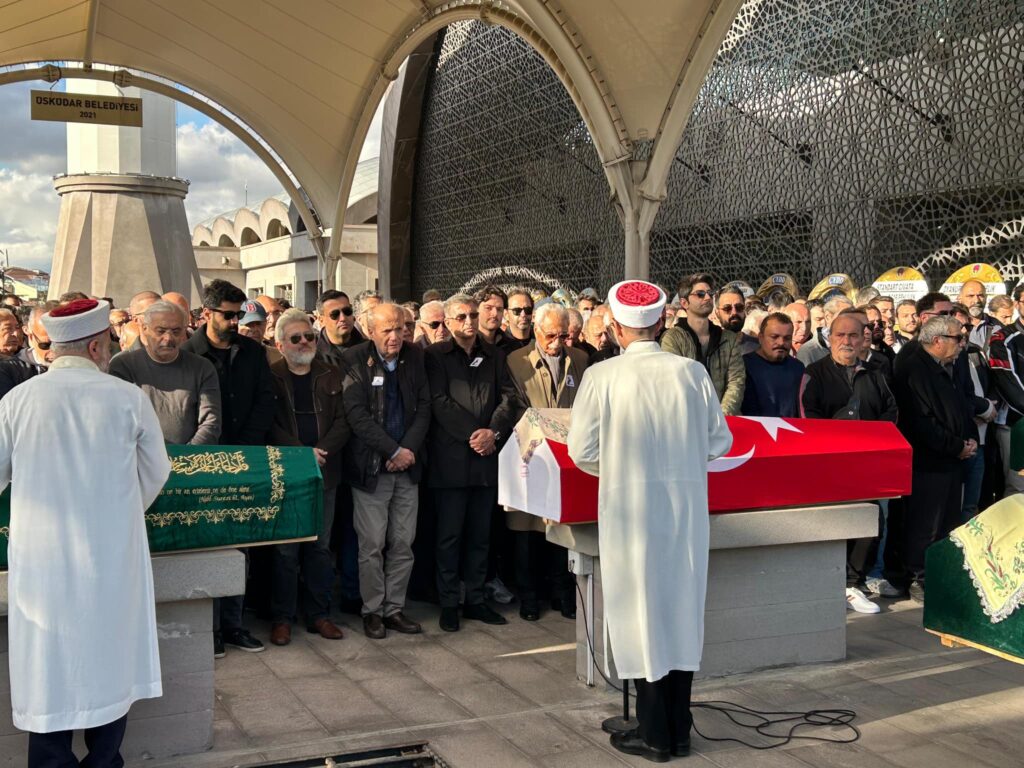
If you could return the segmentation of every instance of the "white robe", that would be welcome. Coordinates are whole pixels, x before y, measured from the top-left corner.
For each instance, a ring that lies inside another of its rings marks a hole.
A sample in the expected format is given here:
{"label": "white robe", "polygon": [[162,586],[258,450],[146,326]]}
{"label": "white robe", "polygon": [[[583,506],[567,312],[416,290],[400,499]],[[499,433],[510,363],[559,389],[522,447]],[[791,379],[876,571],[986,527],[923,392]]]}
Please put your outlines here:
{"label": "white robe", "polygon": [[622,678],[657,681],[673,670],[699,670],[703,644],[703,627],[709,544],[707,461],[727,453],[733,441],[710,378],[701,364],[666,352],[653,342],[632,342],[622,354],[587,369],[573,407],[568,442],[568,453],[581,470],[600,476],[598,514],[600,556],[605,622],[617,671]]}
{"label": "white robe", "polygon": [[143,514],[162,488],[171,470],[160,427],[152,405],[139,388],[104,373],[83,357],[60,357],[47,372],[18,386],[0,401],[0,489],[12,484],[9,560],[9,658],[13,723],[20,729],[40,733],[100,726],[122,717],[134,701],[162,695],[151,562]]}

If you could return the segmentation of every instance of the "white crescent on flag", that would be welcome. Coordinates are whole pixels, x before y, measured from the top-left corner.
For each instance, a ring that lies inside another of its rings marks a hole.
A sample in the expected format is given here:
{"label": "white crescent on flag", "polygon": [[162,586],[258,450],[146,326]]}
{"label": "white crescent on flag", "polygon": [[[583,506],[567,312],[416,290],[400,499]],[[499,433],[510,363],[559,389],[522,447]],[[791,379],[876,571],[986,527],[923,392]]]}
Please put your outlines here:
{"label": "white crescent on flag", "polygon": [[[777,442],[779,431],[790,431],[802,434],[801,430],[780,417],[763,417],[739,416],[742,418],[760,423],[769,434],[773,440]],[[708,472],[725,472],[733,470],[741,466],[751,459],[755,452],[756,446],[752,446],[747,453],[737,456],[723,456],[708,463]]]}

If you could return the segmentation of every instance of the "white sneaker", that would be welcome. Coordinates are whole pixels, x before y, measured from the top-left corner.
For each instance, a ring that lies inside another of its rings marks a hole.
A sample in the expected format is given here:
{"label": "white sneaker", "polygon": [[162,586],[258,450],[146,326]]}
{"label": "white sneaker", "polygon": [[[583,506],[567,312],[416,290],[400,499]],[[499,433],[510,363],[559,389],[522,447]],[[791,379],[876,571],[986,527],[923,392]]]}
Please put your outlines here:
{"label": "white sneaker", "polygon": [[485,584],[485,595],[490,599],[500,604],[508,604],[513,601],[514,596],[498,576]]}
{"label": "white sneaker", "polygon": [[885,598],[893,598],[900,597],[904,594],[884,578],[871,578],[866,581],[867,589],[871,592]]}
{"label": "white sneaker", "polygon": [[847,608],[859,613],[870,614],[875,614],[880,612],[880,608],[877,604],[872,602],[857,588],[846,588]]}

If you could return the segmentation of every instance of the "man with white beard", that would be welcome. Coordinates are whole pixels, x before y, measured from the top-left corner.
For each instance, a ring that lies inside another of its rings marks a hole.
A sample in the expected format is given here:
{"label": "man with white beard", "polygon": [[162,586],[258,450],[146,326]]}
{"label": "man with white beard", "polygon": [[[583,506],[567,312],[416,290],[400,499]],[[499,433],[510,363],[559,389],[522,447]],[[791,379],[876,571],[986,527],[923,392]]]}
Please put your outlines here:
{"label": "man with white beard", "polygon": [[[11,515],[9,549],[9,654],[13,724],[29,733],[29,767],[79,765],[72,749],[73,730],[84,729],[89,754],[81,765],[122,766],[120,752],[128,711],[134,701],[162,696],[152,572],[144,516],[171,472],[159,421],[147,396],[137,387],[106,374],[110,358],[109,303],[83,298],[55,308],[40,318],[52,343],[53,360],[47,375],[35,377],[14,389],[0,403],[0,491],[11,482]],[[55,466],[59,469],[59,482],[52,481]]]}
{"label": "man with white beard", "polygon": [[660,762],[689,753],[690,697],[693,672],[699,668],[703,645],[703,626],[709,546],[707,462],[728,452],[733,442],[714,387],[702,363],[663,351],[655,340],[662,323],[665,293],[654,284],[633,280],[614,285],[608,297],[613,319],[611,328],[623,353],[587,370],[574,403],[568,441],[568,453],[581,470],[600,476],[598,514],[605,619],[619,676],[636,681],[638,729],[610,737],[614,749]]}
{"label": "man with white beard", "polygon": [[316,359],[318,337],[305,313],[296,309],[288,309],[278,318],[275,330],[276,345],[283,358],[271,366],[276,405],[274,422],[270,432],[270,442],[275,445],[306,446],[311,448],[321,469],[324,493],[323,520],[317,541],[274,545],[271,593],[271,643],[285,646],[291,641],[291,624],[297,610],[300,562],[303,573],[304,613],[308,632],[318,634],[327,639],[340,639],[344,633],[329,619],[329,605],[334,573],[329,545],[335,508],[336,490],[340,480],[340,452],[350,434],[341,399],[342,375],[338,369]]}

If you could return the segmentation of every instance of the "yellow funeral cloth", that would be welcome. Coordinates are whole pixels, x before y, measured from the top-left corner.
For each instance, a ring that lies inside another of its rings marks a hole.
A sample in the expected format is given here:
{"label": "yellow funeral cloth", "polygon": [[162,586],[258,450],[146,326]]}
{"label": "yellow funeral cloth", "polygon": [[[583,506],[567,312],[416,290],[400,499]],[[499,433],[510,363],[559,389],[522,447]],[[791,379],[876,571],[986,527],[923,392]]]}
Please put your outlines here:
{"label": "yellow funeral cloth", "polygon": [[538,446],[546,439],[552,439],[562,443],[567,441],[570,422],[571,409],[541,409],[529,408],[514,429],[523,462],[528,464]]}
{"label": "yellow funeral cloth", "polygon": [[998,623],[1012,614],[1024,601],[1024,495],[1016,494],[997,503],[951,532],[950,538],[963,552],[965,569],[969,573],[980,598],[983,610],[993,623]]}

